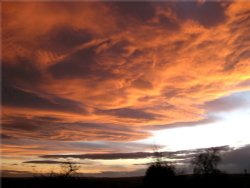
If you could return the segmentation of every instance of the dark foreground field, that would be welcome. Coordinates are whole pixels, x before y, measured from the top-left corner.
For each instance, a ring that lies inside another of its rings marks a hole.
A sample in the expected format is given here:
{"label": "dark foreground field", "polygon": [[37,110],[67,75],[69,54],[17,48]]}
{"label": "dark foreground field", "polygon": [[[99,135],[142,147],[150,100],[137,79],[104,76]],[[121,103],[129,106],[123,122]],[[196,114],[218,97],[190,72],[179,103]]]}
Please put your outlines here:
{"label": "dark foreground field", "polygon": [[217,188],[226,188],[230,187],[239,188],[250,188],[250,175],[224,175],[226,176],[214,177],[206,177],[182,176],[178,176],[172,179],[166,179],[163,181],[154,181],[154,180],[145,183],[143,177],[123,178],[71,178],[67,179],[55,178],[2,178],[2,188],[67,188],[128,188],[134,188],[155,187],[153,188],[162,187],[170,187],[197,188],[204,188],[208,187]]}
{"label": "dark foreground field", "polygon": [[74,188],[126,188],[141,187],[142,185],[142,179],[144,178],[139,177],[137,178],[71,178],[67,179],[55,178],[3,178],[2,181],[2,188],[67,188],[65,187]]}

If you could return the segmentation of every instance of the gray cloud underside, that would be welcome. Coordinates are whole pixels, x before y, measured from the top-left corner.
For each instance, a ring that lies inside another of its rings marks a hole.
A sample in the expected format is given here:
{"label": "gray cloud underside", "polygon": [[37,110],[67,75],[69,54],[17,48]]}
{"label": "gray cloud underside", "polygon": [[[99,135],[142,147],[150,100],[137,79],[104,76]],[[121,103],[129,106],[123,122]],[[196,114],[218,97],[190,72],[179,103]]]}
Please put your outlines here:
{"label": "gray cloud underside", "polygon": [[[93,154],[89,154],[65,155],[44,155],[39,157],[44,158],[71,158],[86,159],[101,160],[105,160],[124,159],[140,159],[144,158],[155,157],[155,152],[135,152],[133,153],[111,153]],[[194,153],[198,153],[203,151],[207,148],[202,148],[200,149],[190,150],[186,150],[171,152],[161,152],[164,157],[171,158],[180,158],[182,157],[177,156],[181,154],[186,156],[193,155]],[[221,146],[223,147],[218,147],[218,149],[223,150],[227,150],[230,148],[227,146]]]}
{"label": "gray cloud underside", "polygon": [[[44,165],[49,164],[69,164],[69,162],[65,161],[61,161],[47,160],[42,160],[44,161],[40,160],[36,160],[32,161],[26,161],[22,162],[26,164],[26,163],[33,164],[46,164]],[[83,164],[85,163],[70,162],[72,164]]]}

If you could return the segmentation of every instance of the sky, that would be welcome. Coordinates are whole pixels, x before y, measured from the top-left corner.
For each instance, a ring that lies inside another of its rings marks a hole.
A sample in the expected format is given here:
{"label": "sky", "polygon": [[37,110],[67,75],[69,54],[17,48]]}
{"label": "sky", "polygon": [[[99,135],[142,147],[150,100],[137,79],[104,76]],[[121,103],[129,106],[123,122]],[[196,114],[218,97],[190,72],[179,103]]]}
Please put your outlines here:
{"label": "sky", "polygon": [[81,166],[79,171],[82,175],[102,177],[131,176],[143,175],[148,165],[154,161],[152,153],[155,145],[164,155],[166,160],[173,162],[180,169],[188,171],[190,159],[205,148],[218,147],[222,149],[222,163],[219,167],[230,173],[242,173],[244,169],[250,169],[250,96],[250,2],[244,1],[202,1],[122,2],[1,2],[2,29],[1,82],[2,88],[1,145],[1,170],[3,176],[23,176],[60,170],[60,165],[69,159]]}

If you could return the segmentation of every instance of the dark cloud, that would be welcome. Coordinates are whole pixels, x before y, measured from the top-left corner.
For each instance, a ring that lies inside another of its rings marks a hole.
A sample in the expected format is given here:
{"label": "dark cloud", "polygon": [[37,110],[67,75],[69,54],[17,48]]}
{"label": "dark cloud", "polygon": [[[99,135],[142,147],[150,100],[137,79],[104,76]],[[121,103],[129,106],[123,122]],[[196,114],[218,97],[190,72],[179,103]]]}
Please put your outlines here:
{"label": "dark cloud", "polygon": [[250,145],[247,145],[240,148],[232,150],[226,153],[222,156],[222,164],[220,165],[220,169],[221,168],[232,173],[243,173],[245,168],[246,169],[249,171],[250,171]]}
{"label": "dark cloud", "polygon": [[[125,159],[140,159],[144,158],[155,157],[156,156],[155,152],[135,152],[131,153],[109,153],[89,154],[85,154],[65,155],[44,155],[39,157],[44,158],[72,158],[85,159],[102,160],[106,160]],[[198,148],[200,149],[187,150],[183,150],[171,152],[163,151],[161,153],[163,157],[174,159],[184,159],[192,157],[196,154],[199,153],[203,152],[208,148]],[[225,151],[229,149],[229,147],[227,146],[222,146],[218,147],[215,147],[221,151]],[[181,157],[180,155],[181,153]]]}
{"label": "dark cloud", "polygon": [[30,56],[29,60],[26,56],[26,58],[22,57],[15,57],[17,58],[13,61],[18,62],[16,63],[11,62],[4,60],[3,59],[2,68],[2,78],[4,83],[13,84],[25,84],[31,86],[33,86],[39,83],[41,83],[44,81],[42,80],[43,76],[41,70],[38,68],[34,62],[33,63]]}
{"label": "dark cloud", "polygon": [[74,141],[78,141],[82,140],[86,141],[101,140],[112,141],[123,140],[133,140],[145,138],[150,135],[147,132],[133,129],[128,126],[124,126],[122,127],[110,124],[85,123],[81,122],[69,122],[63,119],[58,121],[55,117],[55,120],[51,120],[52,118],[41,119],[40,117],[35,117],[30,118],[22,116],[6,116],[3,120],[2,126],[3,133],[10,136],[15,135],[16,139],[20,138],[25,139],[40,139],[47,140]]}
{"label": "dark cloud", "polygon": [[12,139],[4,140],[4,144],[12,144],[19,145],[17,144],[23,145],[27,144],[28,145],[32,144],[32,142],[28,143],[22,141],[22,139],[34,139],[32,140],[39,139],[44,139],[53,140],[54,136],[58,135],[63,127],[58,123],[54,123],[50,121],[46,121],[33,118],[29,118],[20,116],[21,117],[15,116],[5,116],[2,123],[2,129],[3,133],[8,135],[12,137]]}
{"label": "dark cloud", "polygon": [[43,98],[33,93],[28,92],[11,86],[5,85],[3,85],[2,88],[3,89],[2,96],[2,104],[5,106],[17,107],[22,108],[40,109],[44,110],[65,112],[80,113],[86,113],[86,110],[82,107],[81,103],[72,100],[60,98],[61,97],[51,97],[51,99]]}
{"label": "dark cloud", "polygon": [[[71,147],[84,148],[92,148],[99,151],[100,149],[105,148],[109,150],[111,150],[115,152],[121,152],[126,151],[132,153],[130,152],[135,152],[148,150],[152,150],[152,144],[145,144],[133,142],[117,142],[111,141],[105,142],[107,141],[104,141],[100,142],[79,142],[71,143]],[[159,148],[162,148],[164,146],[159,146]]]}
{"label": "dark cloud", "polygon": [[[130,152],[135,152],[149,150],[153,149],[151,144],[145,144],[133,142],[106,141],[86,141],[88,137],[84,136],[85,140],[73,142],[69,140],[63,141],[65,140],[45,139],[39,139],[41,135],[38,135],[34,132],[32,132],[32,136],[29,138],[20,138],[18,133],[19,138],[15,138],[3,140],[2,144],[3,152],[5,148],[13,148],[13,145],[17,149],[13,152],[14,156],[19,155],[23,155],[23,153],[32,153],[32,155],[47,155],[52,154],[52,155],[60,153],[86,153],[96,151],[103,153],[108,152],[112,153],[113,152],[121,152],[125,151]],[[119,133],[116,133],[117,137],[120,137]],[[11,153],[8,154],[12,157]],[[34,160],[33,156],[31,160]],[[115,140],[114,136],[112,139]],[[33,138],[36,137],[36,139]]]}
{"label": "dark cloud", "polygon": [[[61,161],[47,160],[35,160],[33,161],[26,161],[22,162],[26,164],[26,163],[33,164],[46,164],[44,165],[49,164],[69,164],[69,162],[65,161]],[[70,162],[72,164],[82,164],[84,163]]]}
{"label": "dark cloud", "polygon": [[177,22],[166,16],[162,15],[160,15],[159,18],[159,26],[162,26],[169,30],[173,30],[175,31],[179,29],[180,27],[180,26]]}
{"label": "dark cloud", "polygon": [[127,40],[121,40],[114,43],[114,44],[110,46],[111,47],[107,49],[103,52],[105,53],[100,54],[103,56],[105,54],[110,54],[110,56],[117,57],[125,56],[127,52],[127,47],[128,47],[132,44]]}
{"label": "dark cloud", "polygon": [[47,51],[48,50],[54,52],[63,52],[77,46],[90,41],[93,37],[91,33],[89,31],[81,29],[75,29],[68,26],[57,26],[59,27],[52,28],[49,32],[44,35],[39,37],[38,41],[42,43],[38,43],[38,47]]}
{"label": "dark cloud", "polygon": [[138,152],[136,153],[112,153],[96,154],[92,154],[74,155],[44,155],[40,157],[45,158],[74,158],[85,159],[106,160],[123,159],[137,159],[151,157],[155,154],[151,153],[145,152]]}
{"label": "dark cloud", "polygon": [[49,67],[48,71],[56,78],[58,79],[63,78],[87,78],[91,76],[91,75],[94,76],[94,71],[95,59],[95,50],[92,48],[88,48],[90,49],[86,49],[78,51],[72,55],[61,61]]}
{"label": "dark cloud", "polygon": [[63,121],[63,119],[61,118],[56,117],[52,116],[36,116],[37,121],[38,120],[40,120],[44,121],[42,120],[47,121]]}
{"label": "dark cloud", "polygon": [[80,50],[74,53],[63,60],[56,63],[48,68],[48,72],[52,74],[54,78],[61,79],[76,79],[74,78],[81,79],[99,79],[106,80],[104,79],[114,78],[115,76],[110,70],[105,67],[105,65],[98,62],[97,55],[95,51],[95,47],[91,47],[91,48]]}
{"label": "dark cloud", "polygon": [[137,19],[140,21],[146,21],[155,16],[155,8],[152,2],[116,2],[111,4],[116,10],[118,14],[125,18],[128,17],[128,18]]}
{"label": "dark cloud", "polygon": [[115,116],[123,118],[141,119],[150,120],[155,119],[155,114],[149,113],[139,109],[125,108],[120,108],[118,109],[102,110],[97,110],[97,113],[102,114],[112,115]]}
{"label": "dark cloud", "polygon": [[217,2],[207,1],[201,4],[202,3],[194,2],[196,1],[190,2],[181,1],[176,3],[172,3],[171,6],[176,12],[177,16],[182,19],[191,19],[196,21],[206,27],[212,27],[222,23],[226,21],[227,17],[225,13],[225,9],[223,7],[220,2]]}
{"label": "dark cloud", "polygon": [[[16,150],[12,152],[8,152],[9,157],[10,156],[17,156],[17,155],[21,156],[25,153],[31,153],[32,155],[51,154],[65,152],[75,153],[84,152],[90,152],[94,150],[96,150],[100,152],[112,151],[114,150],[118,151],[122,149],[123,145],[121,145],[119,149],[118,146],[114,146],[114,147],[110,144],[104,142],[100,143],[96,142],[69,142],[69,140],[65,141],[61,140],[50,139],[40,139],[40,137],[38,134],[37,136],[35,132],[32,132],[33,136],[30,136],[30,138],[20,138],[20,136],[17,138],[5,140],[3,140],[2,145],[3,153],[7,155],[7,151],[6,153],[4,149],[7,148],[13,148],[13,146],[15,146]],[[34,160],[33,156],[32,159]],[[36,139],[33,138],[36,137]],[[136,149],[135,147],[134,150]]]}
{"label": "dark cloud", "polygon": [[44,128],[40,127],[40,123],[36,121],[34,121],[27,119],[19,117],[10,117],[12,118],[8,118],[4,119],[3,124],[3,130],[17,130],[22,131],[33,132],[38,131],[43,129]]}
{"label": "dark cloud", "polygon": [[16,137],[14,137],[6,134],[2,134],[1,132],[0,136],[0,140],[1,138],[3,143],[6,139],[12,139]]}

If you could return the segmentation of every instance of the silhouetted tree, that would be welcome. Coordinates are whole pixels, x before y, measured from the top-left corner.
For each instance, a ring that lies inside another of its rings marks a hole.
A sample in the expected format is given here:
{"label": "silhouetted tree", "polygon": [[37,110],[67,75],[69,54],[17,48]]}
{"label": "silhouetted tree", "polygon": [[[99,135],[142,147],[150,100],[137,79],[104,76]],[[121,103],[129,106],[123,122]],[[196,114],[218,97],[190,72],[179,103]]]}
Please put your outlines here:
{"label": "silhouetted tree", "polygon": [[62,169],[58,172],[54,172],[52,169],[48,174],[43,174],[37,175],[39,176],[34,175],[35,178],[54,179],[65,179],[71,178],[75,176],[80,167],[80,166],[70,160],[66,160],[68,161],[62,163],[60,167]]}
{"label": "silhouetted tree", "polygon": [[79,170],[80,166],[76,164],[69,160],[68,161],[62,164],[61,168],[62,170],[60,175],[66,178],[69,177],[70,177],[74,176],[77,172]]}
{"label": "silhouetted tree", "polygon": [[220,161],[221,163],[221,158],[219,155],[219,149],[217,148],[209,148],[203,153],[198,154],[191,162],[191,163],[193,166],[193,173],[196,174],[202,175],[215,174],[220,173],[220,170],[216,168]]}
{"label": "silhouetted tree", "polygon": [[155,162],[149,166],[147,170],[144,178],[144,182],[147,187],[165,187],[173,182],[175,175],[175,167],[171,164],[163,160],[163,156],[161,152],[159,152],[157,147],[155,147],[154,152],[155,158]]}

